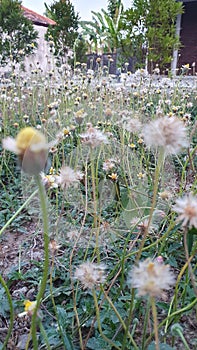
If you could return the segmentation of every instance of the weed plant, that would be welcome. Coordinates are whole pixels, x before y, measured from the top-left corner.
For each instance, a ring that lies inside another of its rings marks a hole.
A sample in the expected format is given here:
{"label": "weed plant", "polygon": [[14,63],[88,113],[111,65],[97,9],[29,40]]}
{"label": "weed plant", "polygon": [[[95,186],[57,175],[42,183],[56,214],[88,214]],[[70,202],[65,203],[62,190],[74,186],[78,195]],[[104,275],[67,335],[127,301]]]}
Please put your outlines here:
{"label": "weed plant", "polygon": [[[25,75],[13,73],[7,78],[1,78],[0,105],[1,139],[5,140],[9,136],[15,138],[23,128],[32,127],[45,135],[49,143],[48,159],[44,171],[38,176],[28,174],[21,169],[17,156],[1,147],[1,206],[0,218],[1,246],[5,246],[6,236],[18,235],[19,244],[15,241],[12,247],[16,259],[11,259],[7,269],[1,264],[0,315],[3,332],[0,337],[1,349],[60,349],[73,350],[82,349],[111,350],[194,349],[197,345],[196,329],[197,301],[196,283],[197,183],[196,175],[197,161],[197,112],[196,77],[182,77],[172,78],[148,75],[142,70],[124,76],[121,83],[117,83],[116,78],[108,74],[106,67],[98,67],[97,73],[86,69],[86,65],[78,63],[74,72],[65,72],[64,67],[42,74],[39,66]],[[153,122],[168,120],[163,129]],[[167,124],[174,119],[175,129]],[[169,142],[173,148],[170,152],[166,151]],[[151,134],[150,127],[152,121],[155,133]],[[2,255],[2,262],[7,258]]]}

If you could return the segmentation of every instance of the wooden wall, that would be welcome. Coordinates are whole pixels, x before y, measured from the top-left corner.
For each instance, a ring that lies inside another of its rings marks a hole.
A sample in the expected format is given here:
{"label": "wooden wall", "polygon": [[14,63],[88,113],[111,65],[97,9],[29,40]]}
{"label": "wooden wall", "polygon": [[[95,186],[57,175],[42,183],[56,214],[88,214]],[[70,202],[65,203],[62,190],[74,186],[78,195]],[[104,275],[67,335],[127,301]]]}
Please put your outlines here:
{"label": "wooden wall", "polygon": [[184,5],[185,11],[183,15],[182,16],[181,27],[181,31],[180,35],[182,46],[180,50],[180,55],[178,61],[178,67],[181,67],[183,65],[188,64],[192,65],[193,62],[196,62],[196,67],[197,65],[197,1],[192,1],[194,2],[186,2]]}

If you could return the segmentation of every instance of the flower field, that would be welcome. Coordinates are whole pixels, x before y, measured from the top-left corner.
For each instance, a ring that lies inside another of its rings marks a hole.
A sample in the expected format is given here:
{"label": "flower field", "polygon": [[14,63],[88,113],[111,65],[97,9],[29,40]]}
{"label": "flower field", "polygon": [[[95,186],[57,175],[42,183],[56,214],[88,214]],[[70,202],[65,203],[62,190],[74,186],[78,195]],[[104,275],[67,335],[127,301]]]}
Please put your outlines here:
{"label": "flower field", "polygon": [[145,74],[145,70],[139,70],[134,74],[126,73],[119,83],[116,77],[108,74],[108,67],[98,66],[97,73],[86,69],[86,65],[78,63],[74,72],[56,68],[45,76],[38,67],[25,76],[13,72],[9,77],[2,77],[0,84],[1,180],[0,243],[1,270],[0,283],[0,349],[17,349],[114,350],[195,349],[197,345],[197,308],[196,261],[197,243],[197,81],[196,76],[179,76],[174,78]]}

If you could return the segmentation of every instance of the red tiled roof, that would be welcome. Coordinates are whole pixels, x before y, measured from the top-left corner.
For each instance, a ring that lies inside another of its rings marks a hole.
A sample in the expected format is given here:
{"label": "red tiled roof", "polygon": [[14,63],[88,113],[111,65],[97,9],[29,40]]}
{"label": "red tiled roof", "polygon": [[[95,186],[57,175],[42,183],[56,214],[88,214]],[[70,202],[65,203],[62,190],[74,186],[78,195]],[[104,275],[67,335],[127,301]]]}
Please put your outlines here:
{"label": "red tiled roof", "polygon": [[37,25],[44,26],[54,25],[57,23],[51,19],[50,19],[35,12],[23,6],[21,6],[22,9],[24,13],[24,16],[30,20],[35,24]]}

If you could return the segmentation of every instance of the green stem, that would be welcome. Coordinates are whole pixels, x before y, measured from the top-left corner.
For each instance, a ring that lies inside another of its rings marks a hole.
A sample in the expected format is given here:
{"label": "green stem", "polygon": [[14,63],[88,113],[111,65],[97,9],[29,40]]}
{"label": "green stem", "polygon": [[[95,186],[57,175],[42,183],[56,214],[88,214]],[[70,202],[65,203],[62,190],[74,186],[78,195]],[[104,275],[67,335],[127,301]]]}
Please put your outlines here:
{"label": "green stem", "polygon": [[155,298],[154,297],[150,297],[151,307],[152,305],[152,310],[154,325],[155,342],[155,348],[156,350],[160,350],[159,341],[158,328],[157,311],[155,302]]}
{"label": "green stem", "polygon": [[145,348],[145,343],[147,328],[148,321],[149,317],[150,307],[150,299],[148,299],[146,310],[145,316],[143,329],[142,342],[142,350],[146,349]]}
{"label": "green stem", "polygon": [[100,259],[99,242],[99,229],[98,225],[97,206],[97,195],[98,197],[97,190],[96,181],[95,170],[94,161],[93,152],[91,149],[91,155],[90,159],[91,163],[91,171],[92,185],[93,203],[94,211],[93,215],[94,219],[94,228],[96,231],[96,239],[94,253],[96,253],[97,258],[97,262],[100,263]]}
{"label": "green stem", "polygon": [[16,212],[6,223],[1,229],[0,232],[0,236],[5,230],[12,222],[18,215],[26,206],[28,204],[38,191],[37,189],[36,191],[34,191],[31,195],[24,203]]}
{"label": "green stem", "polygon": [[6,350],[6,347],[12,332],[14,319],[14,312],[12,300],[9,290],[6,284],[6,283],[1,275],[0,276],[0,282],[3,287],[5,290],[9,305],[10,309],[10,323],[7,335],[2,346],[1,350]]}
{"label": "green stem", "polygon": [[193,288],[196,298],[197,296],[197,290],[196,286],[195,277],[193,273],[192,267],[189,259],[189,254],[187,240],[187,235],[188,233],[185,229],[184,236],[184,246],[186,258],[188,262],[188,267],[190,275],[190,277]]}
{"label": "green stem", "polygon": [[99,332],[103,339],[113,348],[118,349],[116,350],[121,350],[120,347],[119,347],[110,339],[103,333],[100,320],[100,315],[98,303],[96,293],[94,289],[93,288],[92,292],[94,300],[95,307],[96,311],[96,317],[98,325]]}
{"label": "green stem", "polygon": [[37,295],[36,301],[36,305],[32,316],[31,328],[30,330],[32,337],[33,345],[33,349],[36,350],[38,349],[38,342],[36,334],[37,318],[38,309],[39,309],[41,302],[43,296],[45,291],[48,277],[49,263],[49,230],[48,221],[47,202],[46,195],[44,187],[39,176],[36,176],[36,181],[38,186],[40,199],[41,208],[43,221],[43,225],[44,247],[44,261],[43,274],[41,282],[39,291]]}
{"label": "green stem", "polygon": [[[183,308],[178,310],[173,313],[169,315],[159,324],[158,329],[159,329],[167,322],[165,321],[169,321],[169,319],[173,319],[173,317],[183,313],[193,308],[197,303],[197,298],[195,298],[190,304]],[[154,332],[152,333],[151,334],[146,341],[145,348],[146,348],[149,343],[150,342],[152,337],[154,334]]]}
{"label": "green stem", "polygon": [[178,306],[178,291],[179,283],[185,271],[188,267],[188,265],[193,258],[194,258],[195,254],[191,255],[190,257],[186,262],[179,273],[179,275],[178,275],[175,287],[174,300],[174,310],[177,310]]}
{"label": "green stem", "polygon": [[152,203],[150,211],[148,223],[146,228],[145,231],[144,235],[142,239],[138,253],[136,262],[138,262],[139,261],[145,244],[146,238],[149,232],[149,228],[151,224],[152,219],[155,208],[157,197],[157,193],[159,185],[159,183],[160,171],[163,165],[165,157],[163,148],[160,148],[159,150],[157,164],[155,170],[154,183],[153,192]]}

